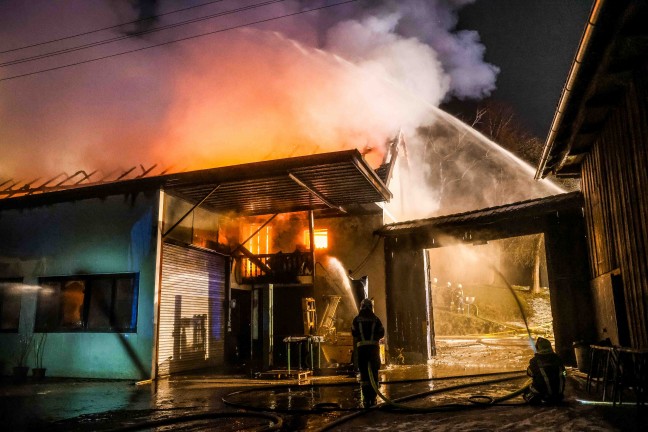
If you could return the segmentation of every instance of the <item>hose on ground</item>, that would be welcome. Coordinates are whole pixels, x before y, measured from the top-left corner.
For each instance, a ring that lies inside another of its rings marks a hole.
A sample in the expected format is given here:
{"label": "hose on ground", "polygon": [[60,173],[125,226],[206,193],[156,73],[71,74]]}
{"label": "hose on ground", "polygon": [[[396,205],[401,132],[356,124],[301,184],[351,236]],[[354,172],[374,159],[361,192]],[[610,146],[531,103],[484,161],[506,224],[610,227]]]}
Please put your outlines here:
{"label": "hose on ground", "polygon": [[[437,405],[433,407],[422,408],[410,407],[401,403],[423,397],[480,385],[493,384],[522,378],[524,376],[518,373],[516,376],[469,383],[460,384],[439,389],[431,390],[420,393],[414,394],[391,400],[387,398],[374,385],[374,390],[385,400],[389,400],[389,404],[376,405],[364,410],[359,410],[353,413],[340,418],[328,424],[317,430],[317,432],[324,432],[377,409],[387,411],[393,410],[394,412],[425,413],[456,411],[504,405],[511,406],[523,405],[527,403],[515,404],[502,404],[501,402],[512,398],[524,392],[528,384],[513,392],[498,398],[487,397],[489,402],[475,402],[474,396],[468,399],[473,404],[449,404]],[[372,375],[370,373],[370,377],[375,385]]]}
{"label": "hose on ground", "polygon": [[[232,400],[235,397],[256,392],[263,392],[290,389],[294,387],[305,388],[357,386],[357,381],[351,381],[339,383],[318,383],[307,385],[284,384],[271,386],[259,387],[255,387],[236,391],[223,396],[221,399],[224,404],[233,408],[241,409],[260,412],[268,412],[290,414],[310,414],[335,411],[344,412],[354,412],[358,410],[358,407],[344,408],[334,402],[328,402],[324,401],[313,406],[313,408],[284,408],[264,406],[257,406],[242,402],[236,402]],[[497,372],[480,374],[460,375],[444,377],[439,377],[397,380],[383,381],[379,381],[379,384],[391,385],[392,384],[405,384],[431,381],[433,380],[438,381],[462,379],[479,378],[490,376],[498,376],[516,374],[516,379],[525,371],[512,371],[510,372]]]}
{"label": "hose on ground", "polygon": [[268,413],[252,412],[208,412],[196,414],[184,415],[170,418],[148,421],[116,429],[110,431],[115,432],[140,431],[141,430],[198,421],[209,420],[224,418],[235,418],[237,417],[267,419],[273,424],[261,426],[253,431],[257,432],[276,431],[283,427],[283,419],[276,415]]}
{"label": "hose on ground", "polygon": [[[484,406],[500,404],[502,402],[513,398],[521,394],[527,389],[531,382],[529,380],[519,389],[506,395],[496,398],[488,396],[476,395],[469,397],[469,401],[474,405],[458,404],[448,404],[438,405],[431,407],[412,407],[404,404],[401,402],[427,396],[441,391],[437,390],[431,390],[401,398],[398,401],[389,399],[382,393],[378,387],[371,370],[371,365],[368,365],[370,382],[377,395],[390,407],[402,410],[416,412],[434,412],[457,408],[462,409],[467,409],[473,406]],[[460,389],[479,385],[492,384],[519,379],[521,376],[514,376],[489,380],[476,383],[469,383],[452,386],[452,390]],[[450,388],[441,389],[447,392]],[[487,400],[487,402],[479,401],[481,399]]]}

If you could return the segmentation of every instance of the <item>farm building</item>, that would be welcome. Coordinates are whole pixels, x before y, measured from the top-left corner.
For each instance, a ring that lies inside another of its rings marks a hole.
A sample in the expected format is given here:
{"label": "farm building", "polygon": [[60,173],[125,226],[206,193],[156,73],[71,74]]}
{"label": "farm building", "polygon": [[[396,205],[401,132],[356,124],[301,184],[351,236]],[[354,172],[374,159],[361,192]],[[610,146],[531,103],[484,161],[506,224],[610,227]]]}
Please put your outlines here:
{"label": "farm building", "polygon": [[[383,224],[380,203],[391,197],[381,177],[353,150],[197,171],[97,183],[61,184],[6,189],[0,204],[0,277],[2,283],[0,351],[5,374],[14,366],[37,366],[27,344],[44,342],[43,365],[50,376],[145,379],[188,370],[247,362],[265,368],[286,362],[283,338],[310,334],[303,324],[304,299],[312,299],[310,307],[321,311],[335,298],[341,324],[345,308],[355,313],[354,297],[344,291],[353,280],[347,272],[356,269],[371,280],[368,290],[376,299],[376,309],[384,315],[384,263],[373,232]],[[322,292],[313,291],[315,278],[322,278]]]}
{"label": "farm building", "polygon": [[596,340],[609,339],[613,344],[641,348],[648,347],[648,226],[647,222],[648,206],[648,63],[648,34],[645,24],[648,17],[648,5],[642,1],[597,1],[593,8],[588,24],[566,81],[536,175],[539,179],[553,173],[557,176],[580,178],[583,195],[590,283],[596,319]]}

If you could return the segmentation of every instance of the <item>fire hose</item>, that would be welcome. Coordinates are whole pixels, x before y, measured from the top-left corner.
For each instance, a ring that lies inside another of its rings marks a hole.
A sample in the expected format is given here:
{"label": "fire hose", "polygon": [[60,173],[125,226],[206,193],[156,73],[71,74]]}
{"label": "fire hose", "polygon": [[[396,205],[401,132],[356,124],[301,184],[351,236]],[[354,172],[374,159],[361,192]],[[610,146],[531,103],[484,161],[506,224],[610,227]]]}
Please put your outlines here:
{"label": "fire hose", "polygon": [[269,420],[273,424],[267,425],[263,425],[253,430],[256,432],[261,432],[282,430],[283,424],[283,419],[279,416],[270,413],[254,412],[204,412],[206,413],[193,414],[144,422],[124,427],[111,430],[111,432],[121,432],[146,430],[165,426],[176,425],[192,422],[225,418],[256,418]]}
{"label": "fire hose", "polygon": [[[371,366],[368,364],[368,371],[371,384],[375,392],[385,403],[385,407],[398,410],[402,412],[425,413],[454,411],[488,407],[506,405],[511,406],[527,404],[526,402],[515,404],[503,404],[502,402],[509,400],[522,394],[528,389],[531,384],[531,380],[527,380],[524,385],[520,388],[503,396],[495,398],[483,395],[474,395],[467,398],[472,405],[460,404],[445,404],[428,407],[413,407],[403,404],[402,402],[448,391],[460,389],[477,385],[490,384],[516,379],[520,377],[513,377],[496,379],[475,383],[462,384],[438,390],[432,390],[421,393],[415,394],[392,400],[386,397],[379,389],[372,373]],[[323,432],[362,415],[375,409],[383,409],[383,405],[374,405],[369,409],[351,414],[341,418],[319,429],[318,432]],[[522,306],[512,287],[504,277],[497,269],[493,268],[496,273],[502,278],[515,300],[522,317],[531,345],[535,349],[527,319]]]}
{"label": "fire hose", "polygon": [[[346,411],[355,412],[359,410],[358,406],[346,408],[340,407],[338,403],[330,402],[324,402],[316,404],[313,408],[285,408],[262,406],[257,406],[243,402],[237,402],[231,399],[240,396],[256,392],[263,392],[281,390],[289,390],[296,386],[293,384],[283,384],[263,387],[257,387],[235,391],[224,396],[221,399],[224,404],[233,408],[242,409],[253,411],[292,414],[310,414],[324,412],[338,411],[342,412]],[[499,372],[482,374],[462,375],[443,377],[426,378],[386,381],[380,381],[379,384],[391,385],[392,384],[404,384],[436,380],[440,381],[506,375],[509,377],[496,379],[491,381],[482,381],[475,383],[465,384],[458,386],[453,386],[442,389],[433,390],[432,393],[440,393],[444,391],[508,380],[518,379],[523,376],[524,371],[514,371],[512,372]],[[356,381],[338,383],[322,383],[297,386],[301,388],[339,387],[348,386],[358,386]],[[516,375],[510,378],[511,373]]]}
{"label": "fire hose", "polygon": [[[243,390],[231,393],[222,398],[223,404],[241,409],[290,414],[309,414],[336,411],[340,412],[347,411],[352,411],[352,413],[325,426],[319,431],[324,431],[376,409],[394,410],[401,412],[411,412],[422,413],[452,411],[506,405],[511,406],[524,404],[502,403],[523,393],[530,384],[529,380],[519,389],[503,396],[495,397],[483,395],[473,395],[468,398],[469,404],[446,404],[429,407],[413,407],[403,404],[403,402],[435,394],[457,390],[470,387],[497,383],[519,379],[523,376],[521,370],[514,376],[461,384],[447,387],[442,389],[429,390],[422,393],[415,394],[392,400],[388,398],[379,390],[372,373],[369,371],[371,384],[376,392],[385,403],[365,410],[360,410],[356,408],[341,408],[338,403],[325,402],[319,403],[308,409],[284,409],[276,407],[260,407],[232,401],[231,397],[255,391],[283,389],[291,388],[291,385],[285,385]],[[504,277],[500,274],[515,299],[523,319],[530,340],[531,334],[522,306],[516,296],[512,287],[506,281]],[[383,382],[383,384],[407,383],[433,380],[433,378],[418,379]],[[511,373],[498,373],[496,374],[483,374],[453,377],[447,377],[453,379],[480,377],[491,375],[499,375]],[[335,383],[333,384],[312,384],[311,387],[358,385],[354,383]]]}
{"label": "fire hose", "polygon": [[[372,373],[370,364],[368,367],[370,381],[373,388],[376,393],[388,406],[408,411],[420,412],[435,412],[454,408],[465,409],[472,406],[463,404],[451,404],[437,405],[433,407],[412,407],[401,403],[401,402],[426,396],[444,391],[461,389],[478,385],[492,384],[519,379],[519,375],[511,377],[507,377],[472,383],[461,384],[447,388],[436,390],[432,390],[404,397],[397,400],[392,400],[386,397],[379,389]],[[483,395],[472,395],[467,399],[476,406],[481,406],[496,405],[502,402],[513,398],[523,393],[531,384],[531,380],[527,380],[521,388],[505,395],[495,398]]]}
{"label": "fire hose", "polygon": [[385,403],[382,405],[375,405],[368,409],[363,410],[359,410],[349,415],[340,418],[332,422],[317,430],[317,432],[322,432],[327,431],[351,420],[371,412],[376,409],[385,410],[392,410],[398,412],[423,413],[444,412],[457,411],[497,406],[515,406],[524,405],[527,403],[509,404],[501,403],[522,394],[527,389],[530,384],[530,379],[520,388],[503,396],[495,398],[483,395],[474,395],[469,397],[468,400],[471,404],[443,404],[430,407],[412,407],[401,403],[411,400],[417,399],[423,397],[480,385],[492,384],[519,379],[521,376],[519,373],[515,376],[455,385],[441,389],[431,390],[406,396],[393,400],[386,397],[378,388],[370,369],[369,375],[372,386],[376,392]]}

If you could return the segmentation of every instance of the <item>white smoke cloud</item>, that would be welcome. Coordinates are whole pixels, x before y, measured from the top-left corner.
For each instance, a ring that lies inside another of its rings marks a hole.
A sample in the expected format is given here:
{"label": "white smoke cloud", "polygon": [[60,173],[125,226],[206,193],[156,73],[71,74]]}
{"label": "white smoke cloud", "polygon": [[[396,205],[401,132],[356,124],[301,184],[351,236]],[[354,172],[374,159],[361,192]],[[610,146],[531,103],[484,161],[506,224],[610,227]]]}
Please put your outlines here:
{"label": "white smoke cloud", "polygon": [[[409,0],[349,4],[267,23],[250,32],[233,31],[85,65],[0,83],[0,124],[2,128],[0,170],[1,178],[51,176],[64,172],[124,169],[139,163],[191,168],[354,147],[379,147],[400,128],[413,130],[421,123],[428,108],[419,102],[436,105],[450,94],[485,94],[494,83],[494,75],[471,79],[473,65],[482,61],[477,54],[465,66],[433,42],[454,40],[454,47],[473,46],[472,52],[480,53],[479,41],[453,33],[457,11],[466,1],[419,1]],[[6,1],[0,14],[0,50],[11,48],[139,18],[128,2],[89,3],[79,0],[62,3]],[[153,43],[313,7],[313,2],[291,1],[181,29],[176,33],[159,33],[109,46],[0,70],[0,78],[134,48]],[[219,3],[193,12],[200,15],[254,3],[250,1]],[[159,13],[191,4],[159,0]],[[3,61],[43,52],[39,48],[0,56]],[[93,40],[116,36],[123,28],[91,36]],[[313,49],[319,47],[340,57],[338,64],[328,54],[314,55]],[[248,145],[240,145],[235,158],[227,148],[248,139]],[[157,24],[165,24],[184,17],[164,16]],[[266,29],[278,31],[288,36],[262,36]],[[65,41],[64,47],[89,40]],[[297,141],[306,143],[302,149],[294,148]],[[395,89],[409,96],[396,96]],[[431,20],[420,24],[421,16]],[[62,48],[60,43],[46,48]],[[290,37],[299,42],[291,46]]]}
{"label": "white smoke cloud", "polygon": [[450,78],[444,71],[435,51],[427,45],[414,38],[405,38],[397,35],[394,31],[399,19],[396,13],[380,18],[371,16],[360,21],[344,21],[333,27],[328,33],[327,49],[354,63],[372,74],[380,76],[386,81],[393,81],[429,103],[437,106],[446,95],[449,89]]}
{"label": "white smoke cloud", "polygon": [[[496,146],[441,114],[436,106],[451,94],[460,97],[481,97],[493,90],[498,68],[483,61],[484,48],[475,32],[455,31],[458,9],[470,1],[388,0],[327,9],[242,30],[230,31],[87,65],[0,83],[0,117],[1,137],[0,182],[9,177],[41,178],[80,169],[109,171],[141,164],[188,170],[352,148],[375,150],[366,156],[373,167],[381,163],[385,143],[401,130],[407,139],[408,157],[401,153],[401,162],[392,188],[397,196],[390,208],[401,220],[500,204],[559,192],[554,188],[534,183],[527,167],[512,160]],[[62,36],[45,23],[73,23],[81,11],[93,17],[82,29],[99,28],[114,19],[113,10],[93,8],[82,0],[69,0],[61,11],[45,2],[43,11],[31,16],[23,5],[15,10],[7,6],[0,13],[0,42],[0,50],[22,44],[20,34],[43,40]],[[295,1],[182,30],[178,37],[297,11],[312,4]],[[111,49],[130,49],[174,37],[158,34],[142,39],[129,40]],[[161,11],[179,7],[170,1],[162,3]],[[225,11],[235,3],[214,5]],[[10,76],[13,71],[3,69],[0,76]],[[76,56],[52,61],[70,61]]]}
{"label": "white smoke cloud", "polygon": [[[381,6],[371,12],[374,20],[382,20],[389,24],[390,30],[394,36],[406,40],[414,39],[431,48],[435,61],[439,62],[446,77],[445,81],[439,83],[439,90],[444,92],[444,96],[479,99],[489,95],[494,90],[499,68],[484,61],[485,48],[476,31],[466,30],[457,31],[458,11],[464,6],[474,2],[474,0],[402,0],[381,2]],[[346,43],[353,43],[351,39]]]}

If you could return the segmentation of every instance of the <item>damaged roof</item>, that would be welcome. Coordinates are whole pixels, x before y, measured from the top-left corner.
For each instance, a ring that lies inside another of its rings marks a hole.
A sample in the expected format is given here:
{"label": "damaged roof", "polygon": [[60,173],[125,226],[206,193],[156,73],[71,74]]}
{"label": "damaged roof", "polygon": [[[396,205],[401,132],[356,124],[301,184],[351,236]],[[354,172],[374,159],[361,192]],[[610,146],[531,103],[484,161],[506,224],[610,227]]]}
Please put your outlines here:
{"label": "damaged roof", "polygon": [[648,5],[645,0],[597,0],[594,4],[562,92],[535,177],[536,179],[543,178],[551,173],[563,177],[579,177],[580,165],[601,132],[608,117],[623,96],[634,72],[644,63],[648,55]]}
{"label": "damaged roof", "polygon": [[392,195],[383,182],[357,150],[335,152],[252,163],[187,172],[96,184],[81,184],[66,189],[0,199],[0,208],[19,208],[147,190],[161,189],[170,194],[218,212],[234,211],[245,215],[257,215],[309,210],[330,210],[342,212],[389,200]]}
{"label": "damaged roof", "polygon": [[215,188],[219,187],[205,200],[204,205],[216,211],[235,211],[240,213],[254,215],[316,209],[340,209],[344,211],[351,206],[381,202],[390,199],[392,195],[379,177],[369,166],[357,150],[344,151],[253,163],[166,176],[164,183],[164,190],[193,202],[198,202]]}
{"label": "damaged roof", "polygon": [[583,204],[581,193],[577,191],[488,208],[455,214],[389,224],[382,227],[377,233],[384,237],[392,237],[412,235],[424,235],[439,233],[450,235],[460,239],[473,241],[477,239],[466,239],[464,234],[468,232],[473,233],[477,231],[487,231],[500,234],[509,230],[512,235],[520,235],[513,233],[520,223],[529,226],[532,232],[536,227],[530,222],[544,214],[581,208]]}

